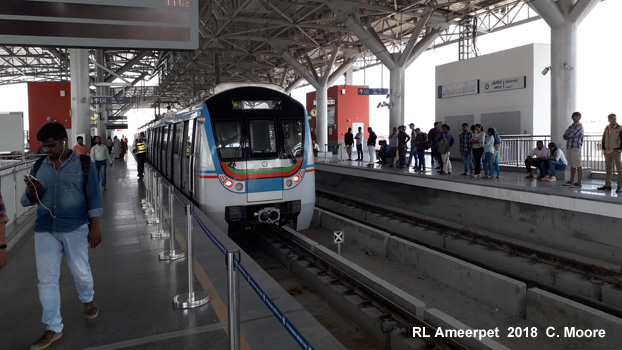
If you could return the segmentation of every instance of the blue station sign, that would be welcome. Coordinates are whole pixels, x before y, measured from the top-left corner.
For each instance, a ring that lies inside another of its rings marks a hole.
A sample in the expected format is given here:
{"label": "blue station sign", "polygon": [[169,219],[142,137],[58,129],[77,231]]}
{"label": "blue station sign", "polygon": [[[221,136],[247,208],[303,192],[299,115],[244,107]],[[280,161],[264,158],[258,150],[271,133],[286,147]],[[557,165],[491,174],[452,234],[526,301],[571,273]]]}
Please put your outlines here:
{"label": "blue station sign", "polygon": [[90,97],[90,100],[91,104],[130,104],[131,102],[131,97]]}
{"label": "blue station sign", "polygon": [[359,88],[357,89],[358,95],[386,95],[390,92],[388,88]]}

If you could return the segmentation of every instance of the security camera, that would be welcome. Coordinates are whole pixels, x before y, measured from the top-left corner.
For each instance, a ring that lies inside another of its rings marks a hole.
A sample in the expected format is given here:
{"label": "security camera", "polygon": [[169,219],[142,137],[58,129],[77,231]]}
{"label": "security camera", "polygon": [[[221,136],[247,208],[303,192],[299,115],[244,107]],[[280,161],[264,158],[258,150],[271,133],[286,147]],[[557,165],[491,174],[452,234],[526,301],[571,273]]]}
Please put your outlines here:
{"label": "security camera", "polygon": [[547,67],[546,67],[542,70],[541,74],[544,75],[548,74],[549,70],[550,72],[551,67],[549,66]]}
{"label": "security camera", "polygon": [[569,71],[573,71],[574,69],[575,68],[571,65],[567,63],[564,63],[563,67]]}

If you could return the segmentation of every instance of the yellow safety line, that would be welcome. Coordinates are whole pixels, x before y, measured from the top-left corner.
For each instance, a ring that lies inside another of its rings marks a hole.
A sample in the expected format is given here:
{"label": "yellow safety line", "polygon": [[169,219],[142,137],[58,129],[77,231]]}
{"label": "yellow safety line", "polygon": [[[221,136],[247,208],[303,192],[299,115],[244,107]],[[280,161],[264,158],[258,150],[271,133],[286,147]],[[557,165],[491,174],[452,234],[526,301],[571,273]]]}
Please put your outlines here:
{"label": "yellow safety line", "polygon": [[[196,276],[204,291],[208,293],[210,297],[209,303],[212,305],[217,316],[221,323],[228,323],[228,311],[212,283],[210,281],[204,270],[195,257],[194,259],[194,271]],[[175,226],[175,236],[179,244],[185,252],[186,250],[186,241],[183,236]],[[241,350],[250,350],[250,347],[243,336],[241,336]],[[228,335],[228,328],[225,328],[225,331]]]}

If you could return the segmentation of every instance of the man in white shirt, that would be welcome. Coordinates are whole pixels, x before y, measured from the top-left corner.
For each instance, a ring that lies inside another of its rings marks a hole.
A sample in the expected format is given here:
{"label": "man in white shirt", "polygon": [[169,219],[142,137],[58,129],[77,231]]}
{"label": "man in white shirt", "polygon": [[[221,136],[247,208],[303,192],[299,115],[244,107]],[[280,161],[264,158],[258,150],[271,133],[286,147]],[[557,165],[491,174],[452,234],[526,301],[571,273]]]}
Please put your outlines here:
{"label": "man in white shirt", "polygon": [[[534,178],[532,171],[532,167],[536,167],[536,169],[540,168],[543,159],[547,157],[549,152],[548,149],[543,147],[543,141],[537,141],[537,147],[532,150],[529,154],[524,163],[526,167],[528,174],[525,178],[530,179]],[[541,179],[544,176],[540,175],[537,179]]]}
{"label": "man in white shirt", "polygon": [[357,159],[354,161],[362,161],[363,159],[363,150],[362,146],[363,140],[363,134],[362,129],[363,128],[359,127],[358,132],[355,137],[356,142],[357,154]]}
{"label": "man in white shirt", "polygon": [[104,192],[107,190],[106,183],[106,170],[107,160],[112,167],[113,163],[108,147],[102,144],[101,137],[96,136],[96,144],[91,148],[91,152],[90,156],[92,161],[95,163]]}

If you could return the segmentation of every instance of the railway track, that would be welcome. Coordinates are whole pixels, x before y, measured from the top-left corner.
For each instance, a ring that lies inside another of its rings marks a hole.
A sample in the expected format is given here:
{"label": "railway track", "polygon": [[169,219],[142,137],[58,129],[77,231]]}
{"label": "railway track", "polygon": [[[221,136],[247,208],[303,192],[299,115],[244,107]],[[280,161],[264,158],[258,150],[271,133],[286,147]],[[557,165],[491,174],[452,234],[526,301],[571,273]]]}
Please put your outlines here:
{"label": "railway track", "polygon": [[[406,214],[385,208],[349,198],[345,198],[332,193],[316,190],[316,198],[325,199],[347,206],[354,207],[358,211],[367,211],[398,220],[402,222],[434,231],[439,235],[453,239],[464,240],[470,244],[480,245],[489,250],[496,250],[505,252],[508,259],[520,257],[527,259],[530,264],[546,264],[557,270],[573,273],[588,281],[597,284],[605,283],[620,287],[622,283],[622,273],[595,264],[585,263],[564,255],[552,253],[527,243],[522,244],[491,237],[468,230],[458,228],[431,220],[418,217],[414,214]],[[554,285],[536,280],[525,274],[518,274],[500,266],[491,266],[485,263],[485,259],[475,259],[471,256],[466,256],[437,245],[416,238],[411,235],[391,230],[384,226],[341,212],[336,213],[341,216],[364,225],[378,229],[400,238],[426,247],[509,277],[516,280],[524,282],[528,287],[536,287],[618,317],[622,317],[622,309],[617,307]],[[323,205],[321,200],[317,200],[316,207],[329,211],[335,212],[334,208]]]}

